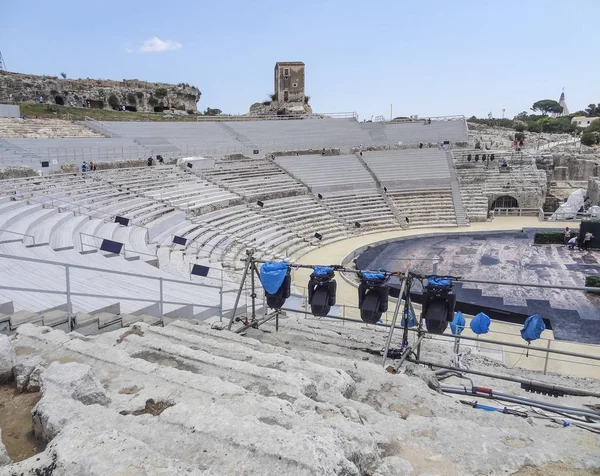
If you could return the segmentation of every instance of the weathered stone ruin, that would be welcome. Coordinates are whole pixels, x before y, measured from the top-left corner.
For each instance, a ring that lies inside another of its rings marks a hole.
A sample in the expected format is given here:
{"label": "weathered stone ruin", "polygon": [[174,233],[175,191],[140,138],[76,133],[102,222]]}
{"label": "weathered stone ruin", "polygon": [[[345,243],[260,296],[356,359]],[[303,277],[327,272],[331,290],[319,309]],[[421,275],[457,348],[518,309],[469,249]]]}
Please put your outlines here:
{"label": "weathered stone ruin", "polygon": [[197,87],[187,84],[151,83],[135,79],[119,81],[96,79],[64,79],[53,76],[41,76],[0,71],[0,102],[35,103],[41,99],[45,103],[76,107],[87,107],[101,109],[123,109],[140,112],[161,112],[165,110],[172,110],[193,113],[197,113],[197,106],[201,93]]}

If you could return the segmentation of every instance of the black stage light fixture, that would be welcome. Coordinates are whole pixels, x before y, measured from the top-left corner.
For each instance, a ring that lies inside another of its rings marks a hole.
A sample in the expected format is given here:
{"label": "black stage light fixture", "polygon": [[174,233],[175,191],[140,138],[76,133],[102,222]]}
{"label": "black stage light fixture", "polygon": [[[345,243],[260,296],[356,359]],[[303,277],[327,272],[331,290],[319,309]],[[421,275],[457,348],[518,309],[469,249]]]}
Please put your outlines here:
{"label": "black stage light fixture", "polygon": [[318,198],[321,199],[323,198],[322,194],[318,193],[320,194],[317,194]]}
{"label": "black stage light fixture", "polygon": [[385,285],[387,278],[383,272],[359,272],[360,284],[358,290],[358,299],[361,318],[365,323],[374,324],[378,322],[381,318],[382,313],[386,312],[388,308],[389,287]]}
{"label": "black stage light fixture", "polygon": [[493,161],[495,160],[495,154],[491,154],[490,156],[490,160]]}
{"label": "black stage light fixture", "polygon": [[447,327],[449,322],[452,322],[454,315],[454,310],[456,303],[456,296],[452,289],[453,285],[451,279],[435,276],[427,277],[427,283],[423,290],[423,295],[422,314],[428,331],[435,334],[443,334]]}
{"label": "black stage light fixture", "polygon": [[314,236],[314,238],[319,239],[317,240],[322,240],[323,235],[322,235],[319,233],[315,233]]}
{"label": "black stage light fixture", "polygon": [[117,255],[121,253],[123,247],[123,243],[121,243],[106,239],[103,239],[100,248],[101,251],[106,251]]}
{"label": "black stage light fixture", "polygon": [[482,161],[485,161],[486,159],[486,154],[483,154],[482,157]]}
{"label": "black stage light fixture", "polygon": [[443,143],[445,145],[450,145],[450,141],[448,140],[444,140]]}
{"label": "black stage light fixture", "polygon": [[49,167],[49,161],[42,161],[41,163],[41,167],[44,168]]}
{"label": "black stage light fixture", "polygon": [[470,154],[468,154],[467,159],[468,162],[470,162],[472,158],[472,155]]}
{"label": "black stage light fixture", "polygon": [[257,201],[257,205],[262,208],[263,206],[264,208],[264,202],[260,201]]}
{"label": "black stage light fixture", "polygon": [[193,164],[189,162],[187,164],[187,168],[191,168],[189,169],[193,168]]}
{"label": "black stage light fixture", "polygon": [[355,222],[354,225],[356,228],[361,228],[361,224],[359,222]]}
{"label": "black stage light fixture", "polygon": [[187,239],[179,236],[174,235],[176,236],[173,236],[172,243],[175,244],[185,246],[187,243]]}
{"label": "black stage light fixture", "polygon": [[115,216],[115,218],[114,222],[119,224],[123,226],[128,226],[130,222],[130,219],[120,216]]}
{"label": "black stage light fixture", "polygon": [[474,158],[475,162],[478,162],[479,158],[479,154],[476,154]]}
{"label": "black stage light fixture", "polygon": [[335,305],[336,297],[337,284],[334,278],[335,274],[333,268],[316,266],[313,270],[308,283],[308,301],[311,306],[311,314],[322,317],[327,316],[332,306]]}
{"label": "black stage light fixture", "polygon": [[254,156],[255,155],[259,154],[259,150],[258,149],[254,149],[253,152]]}
{"label": "black stage light fixture", "polygon": [[288,266],[283,282],[277,291],[273,294],[269,293],[265,291],[267,306],[272,309],[281,309],[284,305],[286,301],[291,295],[291,284],[290,267]]}
{"label": "black stage light fixture", "polygon": [[194,275],[205,277],[207,277],[209,272],[210,268],[202,265],[194,264],[192,267],[191,274]]}
{"label": "black stage light fixture", "polygon": [[384,186],[384,192],[388,193],[387,192],[387,187]]}

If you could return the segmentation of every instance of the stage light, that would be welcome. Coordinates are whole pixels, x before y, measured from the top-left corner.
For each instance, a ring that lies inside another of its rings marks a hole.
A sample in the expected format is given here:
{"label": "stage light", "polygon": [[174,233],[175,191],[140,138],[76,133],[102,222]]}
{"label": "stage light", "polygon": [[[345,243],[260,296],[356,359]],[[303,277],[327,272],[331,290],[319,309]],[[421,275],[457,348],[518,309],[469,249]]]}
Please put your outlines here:
{"label": "stage light", "polygon": [[493,161],[495,160],[495,154],[491,154],[490,156],[490,160]]}
{"label": "stage light", "polygon": [[269,263],[263,264],[260,271],[260,278],[265,291],[267,306],[272,309],[281,309],[291,294],[291,283],[290,268],[286,261],[281,262]]}
{"label": "stage light", "polygon": [[318,193],[318,195],[317,195],[319,199],[323,199],[323,198],[322,194]]}
{"label": "stage light", "polygon": [[424,287],[423,292],[422,317],[424,318],[427,330],[432,333],[437,334],[442,334],[447,329],[448,323],[453,321],[454,315],[454,310],[456,303],[456,296],[452,290],[452,280],[445,278],[434,276],[427,278],[427,283]]}
{"label": "stage light", "polygon": [[382,313],[386,312],[388,308],[389,287],[385,285],[387,278],[383,272],[365,272],[358,275],[361,282],[358,289],[358,298],[361,318],[365,323],[374,324],[378,322],[381,318]]}
{"label": "stage light", "polygon": [[311,311],[313,315],[322,317],[327,316],[332,306],[335,305],[336,297],[337,284],[334,278],[335,276],[333,268],[316,266],[313,270],[308,283],[308,301],[311,306]]}
{"label": "stage light", "polygon": [[315,236],[313,237],[321,241],[323,237],[323,235],[317,232],[313,235]]}
{"label": "stage light", "polygon": [[486,154],[483,154],[482,157],[482,161],[485,161],[486,159]]}
{"label": "stage light", "polygon": [[263,206],[264,208],[264,202],[260,201],[257,201],[257,205],[262,208]]}
{"label": "stage light", "polygon": [[359,222],[355,222],[354,224],[355,228],[361,228],[361,224]]}
{"label": "stage light", "polygon": [[469,163],[472,159],[472,155],[470,154],[468,154],[467,159],[467,160]]}
{"label": "stage light", "polygon": [[479,156],[480,155],[476,154],[474,159],[476,163],[477,161],[478,163],[479,157]]}

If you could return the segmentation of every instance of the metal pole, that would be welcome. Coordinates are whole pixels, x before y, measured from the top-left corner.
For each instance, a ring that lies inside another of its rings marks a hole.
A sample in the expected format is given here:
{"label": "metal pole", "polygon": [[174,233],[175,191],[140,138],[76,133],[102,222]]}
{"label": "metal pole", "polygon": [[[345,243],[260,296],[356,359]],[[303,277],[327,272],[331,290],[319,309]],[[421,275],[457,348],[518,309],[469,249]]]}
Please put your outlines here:
{"label": "metal pole", "polygon": [[551,346],[551,340],[548,340],[547,347],[546,355],[545,360],[543,374],[545,375],[547,374],[547,370],[549,357],[549,350]]}
{"label": "metal pole", "polygon": [[160,288],[159,286],[160,297],[159,308],[161,316],[161,322],[162,322],[164,314],[164,304],[163,306],[164,300],[164,295],[163,278],[161,277],[159,278],[159,282]]}
{"label": "metal pole", "polygon": [[252,261],[248,258],[246,262],[239,289],[236,298],[228,326],[228,330],[232,330],[231,329],[237,310],[238,306],[244,287],[245,280],[248,272],[249,267]]}
{"label": "metal pole", "polygon": [[67,263],[65,266],[66,289],[67,309],[67,314],[68,326],[69,332],[73,330],[73,312],[71,299],[70,278],[70,267]]}
{"label": "metal pole", "polygon": [[579,389],[549,384],[544,382],[540,382],[516,377],[493,373],[457,367],[415,359],[407,358],[407,360],[414,363],[456,371],[462,373],[467,373],[519,383],[524,384],[528,384],[534,386],[545,387],[564,392],[570,395],[577,396],[591,396],[600,398],[600,393]]}
{"label": "metal pole", "polygon": [[[253,322],[256,318],[256,306],[255,299],[256,301],[255,284],[255,275],[253,271],[257,271],[254,263],[253,261],[250,266],[252,267],[252,271],[250,272],[251,276],[251,297],[252,319]],[[277,329],[275,330],[278,330],[278,326],[277,324]],[[278,318],[276,322],[278,323]]]}
{"label": "metal pole", "polygon": [[395,328],[398,315],[401,306],[402,298],[406,284],[407,279],[403,279],[401,287],[399,296],[397,300],[396,305],[394,312],[390,329],[386,343],[383,354],[382,363],[382,367],[385,367],[387,356],[392,339],[393,333],[394,328]]}

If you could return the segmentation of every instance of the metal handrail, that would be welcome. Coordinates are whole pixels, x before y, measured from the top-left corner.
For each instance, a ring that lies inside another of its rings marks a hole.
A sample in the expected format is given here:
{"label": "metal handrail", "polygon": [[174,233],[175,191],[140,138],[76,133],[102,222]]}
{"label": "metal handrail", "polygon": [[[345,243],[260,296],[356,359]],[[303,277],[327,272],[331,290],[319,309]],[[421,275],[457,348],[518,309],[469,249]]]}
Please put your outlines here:
{"label": "metal handrail", "polygon": [[86,266],[40,259],[36,258],[22,257],[12,255],[0,254],[0,259],[11,259],[19,261],[36,262],[36,263],[59,266],[68,267],[75,269],[79,269],[91,271],[95,271],[124,276],[144,278],[159,281],[168,282],[187,285],[191,284],[198,287],[206,288],[221,289],[221,287],[219,286],[197,283],[169,278],[159,277],[135,273]]}
{"label": "metal handrail", "polygon": [[[30,237],[32,240],[32,246],[34,246],[36,245],[35,241],[35,237],[33,235],[16,232],[9,230],[4,229],[0,229],[0,232],[7,233],[9,233],[25,237]],[[7,241],[0,241],[0,243],[4,243]],[[24,239],[19,241],[23,241],[24,243]]]}
{"label": "metal handrail", "polygon": [[[86,233],[82,232],[79,232],[80,238],[80,242],[83,252],[83,246],[84,246],[98,250],[100,249],[100,246],[92,245],[88,243],[83,244],[82,236],[88,236],[102,241],[109,238],[104,238],[99,236]],[[150,256],[157,259],[157,251],[155,254],[147,253],[126,248],[124,243],[122,243],[123,247],[123,256],[126,257],[126,253],[128,252],[132,254],[139,255]]]}

